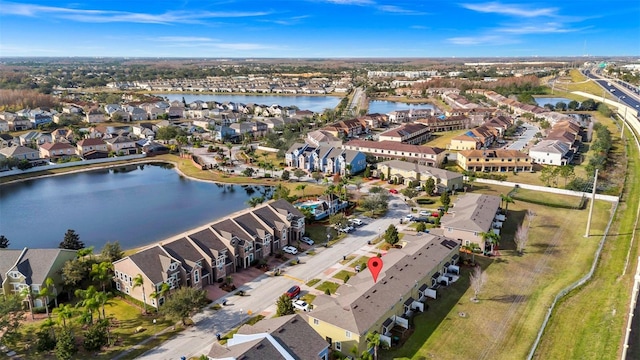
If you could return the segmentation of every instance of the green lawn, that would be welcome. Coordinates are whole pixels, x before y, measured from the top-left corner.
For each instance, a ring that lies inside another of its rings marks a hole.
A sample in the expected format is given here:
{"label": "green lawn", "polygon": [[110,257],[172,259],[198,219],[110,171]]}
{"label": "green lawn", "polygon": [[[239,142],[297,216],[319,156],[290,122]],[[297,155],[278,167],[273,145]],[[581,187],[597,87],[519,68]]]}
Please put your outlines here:
{"label": "green lawn", "polygon": [[[482,358],[507,359],[520,359],[525,358],[552,299],[560,290],[578,279],[588,271],[600,236],[594,235],[587,239],[583,237],[586,224],[586,210],[557,209],[519,201],[510,205],[508,217],[503,228],[503,236],[499,247],[501,256],[490,261],[476,254],[476,260],[485,266],[489,280],[480,295],[480,303],[471,303],[472,291],[468,287],[468,276],[465,272],[455,285],[441,290],[439,299],[429,302],[430,307],[428,312],[419,316],[416,321],[416,333],[401,349],[382,353],[383,359],[400,358],[422,359],[426,358],[449,359],[460,359],[462,354],[476,354]],[[535,210],[536,214],[530,233],[530,241],[523,256],[517,255],[513,238],[517,225],[522,222],[527,209]],[[601,234],[607,222],[611,204],[596,201],[591,234]],[[475,191],[493,194],[508,193],[510,187],[483,187]],[[459,317],[459,312],[465,313],[466,317]],[[461,334],[473,334],[473,336],[461,336]]]}
{"label": "green lawn", "polygon": [[347,276],[349,277],[349,278],[355,275],[355,274],[356,273],[345,270],[341,270],[332,277],[335,279],[337,279],[342,281],[343,283]]}
{"label": "green lawn", "polygon": [[341,285],[332,281],[324,281],[324,282],[317,286],[316,289],[319,290],[323,292],[327,290],[328,289],[330,290],[331,294],[334,294],[337,289],[337,288]]}
{"label": "green lawn", "polygon": [[312,287],[321,281],[320,279],[315,278],[313,279],[312,279],[306,283],[307,286]]}
{"label": "green lawn", "polygon": [[449,146],[452,138],[462,134],[470,130],[466,129],[461,130],[457,130],[444,132],[440,132],[434,133],[432,138],[425,144],[432,147],[438,147],[446,150]]}

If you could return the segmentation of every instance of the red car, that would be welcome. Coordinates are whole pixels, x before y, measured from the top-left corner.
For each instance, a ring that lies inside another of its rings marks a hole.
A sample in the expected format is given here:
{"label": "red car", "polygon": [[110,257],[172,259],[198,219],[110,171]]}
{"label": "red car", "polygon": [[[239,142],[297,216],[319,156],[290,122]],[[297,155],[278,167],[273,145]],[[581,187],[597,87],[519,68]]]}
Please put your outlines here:
{"label": "red car", "polygon": [[286,292],[286,295],[290,298],[295,298],[299,295],[301,290],[299,286],[296,285],[292,287]]}
{"label": "red car", "polygon": [[398,191],[395,189],[389,189],[389,192],[393,194],[398,194]]}

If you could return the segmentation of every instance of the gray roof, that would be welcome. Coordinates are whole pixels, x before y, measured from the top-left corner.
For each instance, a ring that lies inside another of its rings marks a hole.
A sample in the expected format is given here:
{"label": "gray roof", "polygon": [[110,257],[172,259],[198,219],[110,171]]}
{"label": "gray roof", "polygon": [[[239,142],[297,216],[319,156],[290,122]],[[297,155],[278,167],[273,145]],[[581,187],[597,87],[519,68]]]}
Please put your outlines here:
{"label": "gray roof", "polygon": [[335,291],[341,296],[337,298],[331,298],[326,295],[319,295],[314,302],[319,304],[309,316],[361,335],[369,331],[378,329],[371,329],[384,313],[397,304],[404,301],[411,293],[423,281],[427,281],[430,275],[437,271],[437,266],[452,254],[457,252],[459,242],[443,237],[427,234],[413,237],[420,240],[413,241],[413,245],[407,246],[400,251],[388,253],[382,258],[385,264],[383,270],[379,275],[378,282],[373,284],[373,280],[368,272],[362,272],[351,278],[348,284],[342,286]]}
{"label": "gray roof", "polygon": [[[319,358],[319,354],[325,350],[329,345],[305,320],[301,315],[297,314],[275,318],[265,319],[253,325],[243,325],[236,334],[244,335],[269,334],[285,349],[292,358],[304,360]],[[214,358],[259,359],[285,359],[278,350],[267,338],[263,337],[225,348],[215,343],[208,355]]]}
{"label": "gray roof", "polygon": [[477,232],[488,232],[491,228],[495,215],[499,208],[501,201],[500,197],[490,195],[472,194],[465,194],[457,199],[453,206],[441,219],[441,225],[444,229],[448,227],[458,229]]}
{"label": "gray roof", "polygon": [[280,199],[275,201],[268,204],[268,206],[272,207],[277,210],[282,210],[286,211],[291,214],[295,217],[302,218],[304,218],[304,215],[300,212],[301,211],[287,201],[283,199]]}
{"label": "gray roof", "polygon": [[165,281],[165,275],[171,261],[171,258],[158,244],[138,252],[129,256],[130,260],[139,267],[142,272],[155,284],[157,284]]}
{"label": "gray roof", "polygon": [[434,177],[440,179],[447,179],[447,180],[464,177],[459,173],[446,170],[434,167],[429,166],[421,165],[414,163],[398,160],[390,160],[379,163],[378,166],[383,165],[389,166],[391,169],[395,169],[409,171],[415,171],[422,174]]}
{"label": "gray roof", "polygon": [[531,156],[531,151],[543,152],[554,153],[564,155],[570,151],[570,147],[565,142],[558,140],[542,140],[537,144],[530,148],[529,153]]}
{"label": "gray roof", "polygon": [[234,221],[248,233],[253,236],[257,236],[258,237],[263,238],[265,234],[270,232],[271,229],[268,229],[262,224],[250,213],[246,213],[233,218],[233,222]]}
{"label": "gray roof", "polygon": [[[23,250],[2,250],[1,254],[0,267],[1,272],[0,276],[13,269],[17,266],[17,270],[25,276],[25,282],[30,285],[35,284],[42,284],[44,283],[60,253],[64,252],[77,253],[73,250],[59,249],[32,249],[26,248]],[[5,253],[7,255],[5,260]],[[12,260],[14,262],[9,264]]]}
{"label": "gray roof", "polygon": [[221,240],[209,227],[202,230],[188,235],[188,237],[194,241],[202,250],[212,258],[216,258],[221,251],[228,250],[227,246]]}
{"label": "gray roof", "polygon": [[8,157],[14,157],[18,155],[28,154],[33,153],[35,153],[39,155],[38,151],[28,147],[24,146],[10,146],[12,147],[8,147],[1,149],[0,150],[0,154],[2,154]]}
{"label": "gray roof", "polygon": [[252,213],[270,227],[280,230],[286,226],[286,225],[275,210],[268,206],[263,206],[252,210]]}
{"label": "gray roof", "polygon": [[11,268],[13,268],[23,251],[24,250],[10,249],[0,249],[0,285],[4,281],[4,277]]}
{"label": "gray roof", "polygon": [[212,224],[210,227],[217,231],[224,236],[223,232],[226,232],[242,240],[250,240],[251,236],[241,227],[230,219],[225,219],[218,222]]}
{"label": "gray roof", "polygon": [[180,238],[178,239],[167,243],[163,243],[161,246],[173,257],[180,261],[187,272],[191,271],[197,261],[204,259],[203,255],[201,254],[187,238]]}
{"label": "gray roof", "polygon": [[291,145],[291,146],[287,151],[288,155],[290,153],[296,152],[295,151],[305,147],[307,147],[310,145],[303,143],[295,143]]}

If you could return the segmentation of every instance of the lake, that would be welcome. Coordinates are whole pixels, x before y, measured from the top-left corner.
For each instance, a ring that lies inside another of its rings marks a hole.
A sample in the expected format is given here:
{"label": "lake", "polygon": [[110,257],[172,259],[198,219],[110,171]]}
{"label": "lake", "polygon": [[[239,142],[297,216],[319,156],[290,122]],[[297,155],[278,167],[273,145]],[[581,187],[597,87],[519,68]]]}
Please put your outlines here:
{"label": "lake", "polygon": [[551,104],[555,106],[558,102],[563,102],[568,105],[568,103],[572,101],[571,100],[566,98],[558,97],[534,97],[534,98],[536,102],[539,106],[543,106],[547,104]]}
{"label": "lake", "polygon": [[33,180],[0,186],[0,233],[8,238],[12,249],[18,249],[27,246],[31,248],[57,248],[67,229],[74,229],[88,248],[94,245],[97,253],[107,241],[119,241],[123,248],[128,249],[152,243],[189,230],[248,207],[246,201],[253,196],[257,196],[270,189],[265,187],[218,184],[192,180],[182,177],[169,165],[145,164],[79,173]]}
{"label": "lake", "polygon": [[374,100],[369,102],[369,106],[368,113],[376,113],[387,114],[393,111],[401,110],[416,109],[434,109],[434,105],[426,103],[422,104],[395,102],[382,100]]}
{"label": "lake", "polygon": [[284,96],[262,95],[236,95],[214,94],[152,94],[155,96],[164,97],[171,101],[177,100],[180,101],[184,98],[187,104],[197,100],[208,102],[215,101],[221,103],[229,102],[249,104],[250,103],[269,106],[275,104],[285,107],[288,106],[295,106],[301,110],[308,110],[320,113],[329,108],[334,109],[339,103],[342,97],[330,96]]}

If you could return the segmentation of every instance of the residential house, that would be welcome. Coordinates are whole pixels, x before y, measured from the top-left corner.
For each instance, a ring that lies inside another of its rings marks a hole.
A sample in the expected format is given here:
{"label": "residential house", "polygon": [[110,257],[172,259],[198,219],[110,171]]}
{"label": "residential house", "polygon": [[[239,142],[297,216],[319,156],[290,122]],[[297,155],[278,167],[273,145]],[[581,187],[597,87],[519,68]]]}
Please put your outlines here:
{"label": "residential house", "polygon": [[313,200],[308,200],[302,203],[296,204],[297,208],[309,210],[315,220],[322,220],[343,210],[348,206],[348,201],[342,201],[338,195],[331,193],[333,194],[324,195],[320,196]]}
{"label": "residential house", "polygon": [[9,125],[8,121],[1,119],[0,120],[0,133],[4,132],[8,132],[10,129],[9,130]]}
{"label": "residential house", "polygon": [[288,166],[305,170],[311,172],[317,171],[329,174],[339,174],[344,175],[348,173],[351,175],[364,171],[366,164],[366,156],[361,152],[348,149],[343,149],[326,146],[320,146],[316,147],[309,144],[298,143],[294,143],[285,154],[285,161]]}
{"label": "residential house", "polygon": [[[114,262],[114,281],[116,289],[136,299],[143,301],[152,306],[157,308],[164,303],[166,294],[161,291],[164,283],[168,285],[171,291],[183,285],[182,280],[186,277],[184,274],[185,270],[181,265],[179,260],[174,258],[164,249],[160,245],[156,244]],[[138,275],[142,276],[143,281],[143,285],[139,287],[134,287],[134,280]]]}
{"label": "residential house", "polygon": [[252,214],[250,213],[244,213],[234,217],[230,220],[232,221],[243,229],[251,238],[256,248],[256,254],[261,258],[272,255],[274,250],[271,244],[274,237],[274,233],[273,229],[264,224],[260,221]]}
{"label": "residential house", "polygon": [[14,158],[20,160],[28,160],[33,163],[40,161],[39,151],[26,146],[22,146],[18,145],[19,146],[12,146],[0,149],[0,155],[1,155],[7,158]]}
{"label": "residential house", "polygon": [[107,157],[109,151],[106,142],[100,138],[87,138],[80,140],[77,144],[77,153],[82,157],[86,159],[87,157],[94,158]]}
{"label": "residential house", "polygon": [[566,143],[558,140],[543,140],[530,148],[529,153],[532,163],[547,165],[561,166],[569,164],[573,159],[574,153]]}
{"label": "residential house", "polygon": [[513,125],[513,121],[511,118],[501,115],[500,116],[494,117],[486,121],[483,125],[488,128],[493,130],[492,133],[499,137],[503,137],[507,129]]}
{"label": "residential house", "polygon": [[413,183],[417,183],[422,187],[429,178],[433,178],[438,192],[463,189],[463,175],[459,173],[437,168],[399,160],[390,160],[377,164],[378,174],[385,174],[385,179],[394,179],[399,183],[409,186]]}
{"label": "residential house", "polygon": [[436,132],[440,132],[457,130],[468,129],[471,125],[471,119],[463,115],[449,116],[439,115],[441,116],[431,116],[423,118],[417,119],[416,122],[426,125],[431,133]]}
{"label": "residential house", "polygon": [[72,130],[64,128],[60,128],[51,132],[51,134],[50,134],[52,142],[65,142],[70,143],[74,141],[74,134]]}
{"label": "residential house", "polygon": [[242,325],[225,345],[214,342],[208,354],[208,358],[214,360],[243,359],[294,359],[317,360],[329,360],[330,352],[328,342],[310,326],[301,315],[295,314],[275,318],[265,319],[252,325]]}
{"label": "residential house", "polygon": [[180,282],[181,286],[191,287],[197,289],[201,289],[206,285],[210,284],[209,279],[210,273],[205,270],[206,255],[199,247],[186,237],[180,237],[171,241],[160,243],[161,247],[173,258],[178,260],[183,270],[179,273],[182,278]]}
{"label": "residential house", "polygon": [[210,225],[211,228],[216,234],[228,247],[232,248],[235,255],[234,264],[237,269],[246,269],[253,265],[255,261],[262,259],[262,252],[257,252],[254,241],[252,239],[251,235],[233,221],[227,218],[216,222]]}
{"label": "residential house", "polygon": [[428,294],[437,292],[434,288],[440,281],[448,283],[448,272],[456,267],[454,262],[458,259],[459,243],[448,238],[426,234],[417,236],[405,234],[406,243],[405,247],[386,254],[383,258],[385,265],[375,283],[369,273],[361,272],[351,277],[348,282],[337,289],[338,297],[322,294],[315,298],[313,311],[308,314],[307,319],[312,328],[328,342],[333,350],[348,354],[355,348],[358,354],[370,349],[366,339],[367,333],[379,333],[381,341],[390,345],[394,342],[393,338],[398,329],[403,332],[412,327],[410,319],[418,313],[426,310],[426,299]]}
{"label": "residential house", "polygon": [[411,123],[409,124],[404,124],[394,129],[388,130],[379,134],[378,139],[380,141],[390,141],[415,145],[426,142],[430,136],[430,131],[428,126],[420,123]]}
{"label": "residential house", "polygon": [[148,116],[146,111],[140,107],[128,106],[127,105],[126,110],[127,112],[131,121],[142,121],[147,120]]}
{"label": "residential house", "polygon": [[531,158],[525,153],[515,150],[507,150],[499,149],[497,150],[463,150],[458,153],[458,166],[466,171],[477,172],[532,172]]}
{"label": "residential house", "polygon": [[492,249],[492,245],[486,242],[482,235],[493,231],[494,220],[499,210],[501,202],[501,198],[497,196],[468,193],[459,197],[442,217],[440,225],[443,231],[443,235],[449,238],[456,239],[461,242],[462,246],[472,246],[473,243],[484,252],[488,252]]}
{"label": "residential house", "polygon": [[445,157],[445,153],[443,149],[428,146],[418,145],[404,144],[391,141],[369,141],[356,139],[343,144],[344,149],[359,151],[374,156],[378,159],[405,159],[409,161],[415,161],[421,164],[425,164],[430,166],[439,167]]}
{"label": "residential house", "polygon": [[56,160],[60,158],[67,158],[72,156],[76,154],[75,147],[68,143],[58,142],[60,143],[45,143],[39,146],[40,157],[44,159],[48,158],[52,160]]}
{"label": "residential house", "polygon": [[15,139],[13,136],[6,133],[2,133],[1,135],[0,133],[0,149],[12,146],[14,145]]}
{"label": "residential house", "polygon": [[44,303],[42,298],[36,296],[46,285],[46,280],[50,277],[53,281],[53,286],[49,289],[51,294],[50,300],[55,300],[63,288],[61,270],[65,263],[76,258],[78,253],[74,250],[58,249],[35,249],[25,248],[21,250],[13,249],[0,249],[0,274],[1,290],[3,295],[18,294],[24,291],[29,291],[35,295],[30,298],[32,307],[43,307]]}
{"label": "residential house", "polygon": [[137,149],[136,145],[135,140],[129,138],[125,136],[114,136],[116,137],[106,138],[105,140],[107,144],[109,151],[113,151],[117,154],[122,153],[126,155],[129,155],[137,153]]}
{"label": "residential house", "polygon": [[142,153],[146,154],[146,156],[152,156],[165,154],[170,152],[170,149],[164,145],[147,139],[142,139],[136,142],[136,146],[140,149]]}
{"label": "residential house", "polygon": [[155,133],[153,130],[153,124],[151,123],[140,123],[133,126],[132,127],[132,133],[140,138],[145,139],[149,138],[152,139],[155,137]]}
{"label": "residential house", "polygon": [[388,116],[385,114],[374,113],[372,114],[368,114],[364,116],[357,118],[366,128],[373,129],[379,128],[388,123]]}
{"label": "residential house", "polygon": [[20,117],[12,117],[7,120],[9,129],[11,131],[21,131],[30,129],[34,128],[31,122],[28,118]]}
{"label": "residential house", "polygon": [[101,123],[106,121],[106,118],[103,112],[98,108],[93,108],[87,112],[86,115],[86,122],[91,123],[89,124],[97,123]]}
{"label": "residential house", "polygon": [[480,140],[475,137],[465,134],[452,137],[448,149],[451,150],[472,150],[479,149],[481,146]]}
{"label": "residential house", "polygon": [[206,261],[202,264],[203,268],[203,276],[208,275],[204,278],[211,284],[219,283],[223,282],[225,278],[235,272],[235,266],[234,262],[235,256],[235,248],[231,248],[213,231],[211,227],[207,226],[194,230],[187,235],[187,238],[195,244],[205,256]]}
{"label": "residential house", "polygon": [[45,133],[38,131],[29,131],[29,132],[22,134],[18,137],[20,141],[20,145],[27,146],[36,146],[41,145],[47,142],[52,142],[52,137],[50,133]]}
{"label": "residential house", "polygon": [[341,147],[343,141],[329,132],[322,130],[316,130],[314,131],[310,131],[307,135],[305,142],[315,147],[321,147],[319,146],[328,147]]}

